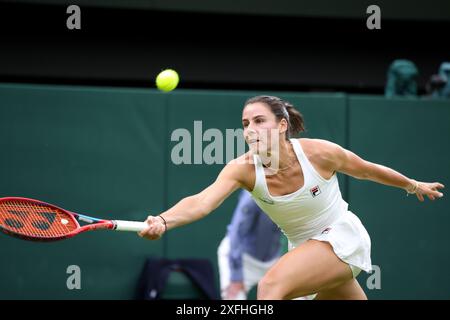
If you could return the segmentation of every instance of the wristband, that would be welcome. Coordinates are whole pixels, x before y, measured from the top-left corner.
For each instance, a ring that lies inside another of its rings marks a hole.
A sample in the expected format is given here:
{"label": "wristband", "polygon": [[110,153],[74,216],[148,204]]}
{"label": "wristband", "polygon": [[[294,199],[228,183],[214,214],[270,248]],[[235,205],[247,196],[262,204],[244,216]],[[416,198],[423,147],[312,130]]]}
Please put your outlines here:
{"label": "wristband", "polygon": [[158,215],[158,217],[159,217],[163,220],[165,229],[164,232],[167,232],[167,224],[166,220],[161,216],[163,215]]}
{"label": "wristband", "polygon": [[406,189],[407,195],[411,194],[415,194],[417,191],[419,187],[419,183],[415,180],[413,180],[414,184],[413,188],[411,189],[413,190],[410,190]]}

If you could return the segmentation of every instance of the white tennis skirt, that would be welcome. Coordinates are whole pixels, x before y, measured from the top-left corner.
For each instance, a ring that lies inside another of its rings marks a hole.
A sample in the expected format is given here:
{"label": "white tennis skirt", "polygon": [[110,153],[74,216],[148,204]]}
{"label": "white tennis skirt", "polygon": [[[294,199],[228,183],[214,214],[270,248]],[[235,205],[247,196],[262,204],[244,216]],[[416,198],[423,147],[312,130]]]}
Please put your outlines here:
{"label": "white tennis skirt", "polygon": [[358,217],[350,211],[347,211],[336,221],[325,228],[318,234],[297,243],[290,243],[290,249],[298,246],[302,243],[310,239],[329,242],[337,256],[343,261],[350,265],[354,278],[363,270],[366,272],[371,272],[372,266],[370,252],[371,254],[371,241],[368,233]]}

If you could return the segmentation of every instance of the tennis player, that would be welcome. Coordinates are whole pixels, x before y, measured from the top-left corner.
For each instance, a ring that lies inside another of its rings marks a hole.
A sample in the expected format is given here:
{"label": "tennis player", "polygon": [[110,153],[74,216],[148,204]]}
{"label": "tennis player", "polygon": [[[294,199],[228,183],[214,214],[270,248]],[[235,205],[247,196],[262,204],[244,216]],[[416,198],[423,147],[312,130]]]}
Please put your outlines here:
{"label": "tennis player", "polygon": [[[424,201],[424,197],[434,200],[443,196],[439,189],[445,187],[440,183],[420,182],[409,178],[390,168],[364,160],[352,152],[326,140],[310,139],[290,139],[291,135],[304,131],[303,116],[289,103],[273,96],[256,96],[246,101],[242,116],[245,138],[250,148],[249,152],[228,163],[213,183],[198,194],[184,198],[170,209],[157,216],[149,216],[146,221],[149,227],[138,235],[153,240],[158,239],[169,230],[203,218],[218,207],[232,192],[239,188],[248,190],[256,202],[283,231],[292,245],[291,250],[280,258],[258,283],[257,299],[286,299],[317,294],[316,299],[368,299],[355,278],[363,270],[368,273],[371,269],[370,237],[358,217],[348,210],[348,205],[342,198],[336,173],[340,172],[358,179],[364,179],[405,190],[409,194],[415,194],[420,201]],[[279,141],[278,151],[274,149],[273,141]]]}

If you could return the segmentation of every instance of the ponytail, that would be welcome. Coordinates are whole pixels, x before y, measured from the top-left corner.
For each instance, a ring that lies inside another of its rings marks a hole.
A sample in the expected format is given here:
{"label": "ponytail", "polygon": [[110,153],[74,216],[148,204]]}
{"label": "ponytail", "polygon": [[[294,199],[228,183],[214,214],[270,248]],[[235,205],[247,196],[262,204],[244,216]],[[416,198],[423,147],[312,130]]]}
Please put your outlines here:
{"label": "ponytail", "polygon": [[305,131],[303,116],[299,111],[295,109],[293,105],[288,102],[285,101],[284,104],[286,109],[289,116],[289,119],[287,119],[289,124],[289,135],[295,135],[297,134]]}

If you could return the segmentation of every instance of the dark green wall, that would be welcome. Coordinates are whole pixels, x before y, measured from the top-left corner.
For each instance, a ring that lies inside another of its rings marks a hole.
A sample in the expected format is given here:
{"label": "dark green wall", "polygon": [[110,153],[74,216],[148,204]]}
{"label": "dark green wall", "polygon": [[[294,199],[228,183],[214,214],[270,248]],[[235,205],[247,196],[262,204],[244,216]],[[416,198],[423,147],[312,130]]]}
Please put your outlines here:
{"label": "dark green wall", "polygon": [[[106,218],[142,220],[148,210],[160,211],[164,206],[163,200],[165,189],[163,148],[165,127],[163,122],[155,120],[164,116],[164,97],[155,93],[141,90],[132,90],[34,86],[15,86],[1,85],[0,90],[0,144],[1,148],[0,173],[0,196],[14,195],[35,198],[52,203],[73,211]],[[73,298],[124,299],[132,297],[138,274],[146,256],[162,254],[163,242],[141,242],[136,235],[127,233],[93,232],[58,243],[44,244],[27,242],[2,236],[0,241],[1,261],[0,299],[13,298],[26,298],[60,299]],[[70,291],[66,287],[66,270],[68,265],[79,265],[82,273],[82,290]]]}
{"label": "dark green wall", "polygon": [[[447,271],[450,267],[450,253],[447,227],[450,223],[450,214],[448,194],[438,201],[421,203],[413,196],[407,197],[403,191],[385,187],[378,184],[350,179],[349,186],[350,209],[360,216],[372,239],[372,264],[380,266],[382,282],[380,290],[371,290],[368,297],[386,299],[450,299],[450,277]],[[450,102],[400,99],[387,100],[377,97],[351,96],[349,100],[349,148],[362,157],[398,170],[408,176],[421,181],[440,181],[449,188],[450,182]]]}
{"label": "dark green wall", "polygon": [[[241,109],[245,100],[259,92],[177,90],[166,95],[151,89],[130,89],[52,86],[10,85],[4,83],[0,88],[0,196],[22,196],[40,199],[74,211],[106,218],[142,220],[150,213],[156,214],[186,196],[200,191],[215,179],[223,164],[208,164],[174,165],[171,160],[171,150],[179,142],[170,140],[173,130],[185,128],[193,135],[194,121],[202,120],[203,132],[211,128],[236,129],[241,127]],[[233,194],[220,208],[203,220],[169,232],[161,241],[147,242],[130,233],[95,232],[87,233],[66,241],[47,244],[26,242],[0,235],[0,299],[131,299],[145,258],[151,255],[173,258],[194,257],[209,258],[217,270],[216,251],[231,217],[237,194]],[[369,160],[390,166],[420,180],[438,180],[448,185],[449,177],[450,103],[420,100],[386,100],[380,97],[352,96],[341,94],[308,94],[271,92],[293,102],[305,116],[307,131],[305,136],[327,139],[349,148]],[[445,226],[449,224],[447,197],[433,203],[420,203],[399,190],[340,176],[341,189],[352,210],[360,217],[372,237],[373,263],[381,268],[381,290],[368,290],[365,285],[368,275],[360,275],[359,280],[369,297],[378,299],[449,298],[450,280],[445,271],[450,265],[450,253],[446,249]],[[66,287],[66,268],[70,265],[80,265],[82,272],[82,289],[70,291]],[[211,143],[203,142],[203,148]]]}

